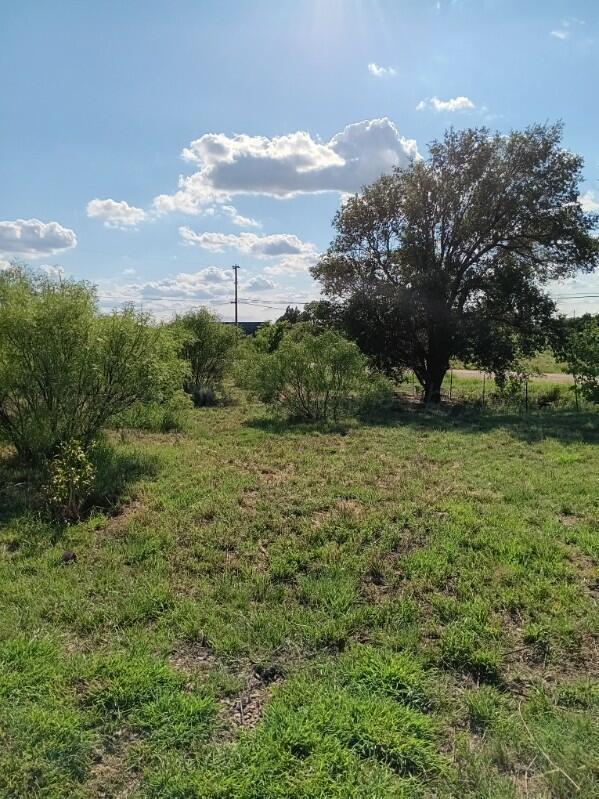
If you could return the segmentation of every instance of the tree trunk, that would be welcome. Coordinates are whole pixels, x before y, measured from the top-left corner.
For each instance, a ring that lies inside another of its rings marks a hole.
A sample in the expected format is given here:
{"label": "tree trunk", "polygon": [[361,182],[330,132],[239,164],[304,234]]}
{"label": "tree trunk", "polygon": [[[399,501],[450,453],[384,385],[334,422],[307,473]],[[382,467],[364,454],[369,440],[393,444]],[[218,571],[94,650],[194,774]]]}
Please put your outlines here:
{"label": "tree trunk", "polygon": [[448,367],[438,367],[430,367],[427,371],[424,383],[424,402],[427,404],[438,405],[441,401],[441,388],[443,380]]}

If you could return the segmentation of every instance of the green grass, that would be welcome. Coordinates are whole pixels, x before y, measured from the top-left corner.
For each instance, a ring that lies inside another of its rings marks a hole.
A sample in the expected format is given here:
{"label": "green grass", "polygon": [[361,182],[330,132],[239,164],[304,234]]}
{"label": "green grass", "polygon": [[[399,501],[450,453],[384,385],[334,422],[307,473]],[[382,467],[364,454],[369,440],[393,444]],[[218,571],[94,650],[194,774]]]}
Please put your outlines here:
{"label": "green grass", "polygon": [[[566,364],[558,361],[550,350],[547,350],[538,354],[532,358],[523,360],[525,367],[533,372],[548,374],[556,374],[567,373]],[[469,368],[460,361],[455,360],[455,368]]]}
{"label": "green grass", "polygon": [[[510,413],[523,415],[527,413],[545,409],[579,411],[592,410],[592,406],[581,397],[576,396],[573,385],[535,378],[528,381],[528,385],[513,386],[511,394],[508,387],[504,393],[500,392],[493,378],[478,376],[470,377],[447,372],[442,385],[442,396],[445,401],[451,400],[454,405],[460,404],[482,408],[491,412]],[[398,387],[399,394],[414,398],[422,396],[422,389],[414,378],[409,373]]]}
{"label": "green grass", "polygon": [[[101,487],[97,511],[85,522],[61,529],[44,522],[27,475],[5,459],[0,472],[0,791],[1,797],[204,797],[216,799],[450,797],[595,797],[599,791],[599,695],[597,639],[599,425],[597,414],[546,410],[526,416],[401,410],[383,420],[327,428],[292,426],[269,420],[262,407],[241,405],[191,411],[186,432],[114,434],[115,453],[102,468],[103,480],[119,485],[119,497]],[[65,566],[60,559],[65,548],[75,551],[78,560]]]}

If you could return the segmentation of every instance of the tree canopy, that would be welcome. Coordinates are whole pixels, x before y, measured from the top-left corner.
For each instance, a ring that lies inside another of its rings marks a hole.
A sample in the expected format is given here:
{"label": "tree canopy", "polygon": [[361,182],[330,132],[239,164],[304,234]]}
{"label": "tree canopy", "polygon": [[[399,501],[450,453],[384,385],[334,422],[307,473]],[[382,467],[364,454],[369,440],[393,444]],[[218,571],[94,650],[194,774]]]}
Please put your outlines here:
{"label": "tree canopy", "polygon": [[504,135],[481,128],[446,132],[442,140],[431,143],[427,160],[419,159],[382,177],[346,202],[333,220],[337,236],[311,273],[322,282],[325,294],[343,304],[341,314],[364,350],[390,367],[412,368],[423,388],[426,401],[439,401],[442,380],[452,357],[464,357],[501,376],[520,355],[529,355],[546,345],[551,335],[555,306],[545,290],[548,280],[570,276],[579,270],[590,271],[599,263],[599,244],[593,233],[598,217],[584,211],[578,198],[584,160],[562,146],[562,124],[538,125]]}

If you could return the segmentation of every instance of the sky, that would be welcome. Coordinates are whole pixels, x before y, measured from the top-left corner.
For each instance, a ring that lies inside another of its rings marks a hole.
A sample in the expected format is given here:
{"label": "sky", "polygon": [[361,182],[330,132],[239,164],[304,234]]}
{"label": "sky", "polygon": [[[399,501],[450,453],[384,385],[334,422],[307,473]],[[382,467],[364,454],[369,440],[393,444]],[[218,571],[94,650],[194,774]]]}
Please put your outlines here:
{"label": "sky", "polygon": [[[418,154],[426,157],[428,144],[447,129],[485,125],[504,132],[538,122],[564,120],[564,146],[585,156],[581,200],[588,210],[599,210],[599,2],[595,0],[201,0],[93,0],[0,0],[0,269],[16,259],[58,277],[63,275],[96,283],[103,310],[131,302],[163,319],[203,304],[225,319],[233,318],[233,264],[239,264],[240,320],[276,319],[286,307],[314,300],[320,292],[307,271],[333,238],[332,219],[344,197]],[[599,311],[599,273],[551,287],[565,314]]]}

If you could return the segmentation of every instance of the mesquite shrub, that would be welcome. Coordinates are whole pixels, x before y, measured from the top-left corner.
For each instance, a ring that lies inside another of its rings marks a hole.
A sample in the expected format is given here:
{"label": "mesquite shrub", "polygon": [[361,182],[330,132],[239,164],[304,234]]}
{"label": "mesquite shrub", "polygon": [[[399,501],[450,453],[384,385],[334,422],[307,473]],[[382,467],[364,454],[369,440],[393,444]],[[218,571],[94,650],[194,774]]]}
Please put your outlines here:
{"label": "mesquite shrub", "polygon": [[56,282],[15,267],[0,274],[0,437],[14,445],[20,458],[33,463],[53,457],[65,442],[77,440],[85,450],[103,427],[117,415],[140,402],[162,400],[179,389],[184,379],[185,365],[178,359],[175,344],[161,327],[153,326],[149,317],[130,308],[103,317],[97,313],[95,289],[86,283],[70,281]]}
{"label": "mesquite shrub", "polygon": [[276,348],[272,352],[264,351],[259,342],[248,346],[238,369],[241,384],[261,400],[284,412],[289,418],[309,421],[336,420],[343,414],[372,400],[376,394],[377,398],[388,397],[389,385],[380,375],[370,373],[367,360],[356,345],[334,330],[321,330],[306,324],[299,324],[284,332]]}

